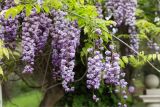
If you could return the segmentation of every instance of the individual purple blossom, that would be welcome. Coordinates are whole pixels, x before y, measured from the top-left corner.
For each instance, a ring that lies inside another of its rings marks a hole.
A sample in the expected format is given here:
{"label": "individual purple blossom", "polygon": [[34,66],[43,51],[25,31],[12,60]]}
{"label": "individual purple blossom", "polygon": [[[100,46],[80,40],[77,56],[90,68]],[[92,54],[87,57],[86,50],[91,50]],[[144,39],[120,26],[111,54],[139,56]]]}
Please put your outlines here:
{"label": "individual purple blossom", "polygon": [[102,35],[102,33],[101,29],[97,28],[95,31],[96,34],[98,35]]}
{"label": "individual purple blossom", "polygon": [[147,44],[149,48],[153,51],[157,53],[159,53],[160,49],[160,46],[155,42],[153,42],[152,40],[147,43]]}
{"label": "individual purple blossom", "polygon": [[93,95],[93,100],[96,102],[100,101],[99,100],[99,98],[95,95]]}
{"label": "individual purple blossom", "polygon": [[23,73],[32,73],[34,69],[31,65],[26,65],[23,71]]}
{"label": "individual purple blossom", "polygon": [[134,93],[135,91],[135,87],[133,86],[129,86],[128,89],[129,93]]}
{"label": "individual purple blossom", "polygon": [[127,104],[123,104],[123,107],[127,107]]}
{"label": "individual purple blossom", "polygon": [[126,99],[129,97],[126,95],[124,95],[123,98]]}
{"label": "individual purple blossom", "polygon": [[120,80],[120,85],[122,88],[126,88],[126,87],[128,83],[123,79]]}
{"label": "individual purple blossom", "polygon": [[118,107],[121,107],[122,103],[120,102],[118,102]]}

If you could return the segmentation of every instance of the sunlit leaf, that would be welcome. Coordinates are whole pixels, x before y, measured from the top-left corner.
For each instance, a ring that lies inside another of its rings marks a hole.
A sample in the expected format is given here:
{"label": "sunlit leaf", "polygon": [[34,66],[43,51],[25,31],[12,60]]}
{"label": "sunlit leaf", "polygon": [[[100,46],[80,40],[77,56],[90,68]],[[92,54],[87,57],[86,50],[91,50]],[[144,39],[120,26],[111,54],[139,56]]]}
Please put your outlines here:
{"label": "sunlit leaf", "polygon": [[3,48],[3,53],[9,60],[9,52],[7,48]]}
{"label": "sunlit leaf", "polygon": [[0,75],[3,75],[3,70],[1,66],[0,67]]}

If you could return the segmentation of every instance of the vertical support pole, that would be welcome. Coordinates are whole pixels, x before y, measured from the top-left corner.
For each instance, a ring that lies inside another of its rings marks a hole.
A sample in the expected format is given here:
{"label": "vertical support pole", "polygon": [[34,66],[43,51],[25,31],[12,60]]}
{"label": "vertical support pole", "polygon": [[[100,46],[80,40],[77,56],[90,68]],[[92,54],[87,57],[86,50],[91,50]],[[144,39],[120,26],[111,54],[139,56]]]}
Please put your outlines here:
{"label": "vertical support pole", "polygon": [[3,107],[2,98],[2,86],[0,81],[0,107]]}

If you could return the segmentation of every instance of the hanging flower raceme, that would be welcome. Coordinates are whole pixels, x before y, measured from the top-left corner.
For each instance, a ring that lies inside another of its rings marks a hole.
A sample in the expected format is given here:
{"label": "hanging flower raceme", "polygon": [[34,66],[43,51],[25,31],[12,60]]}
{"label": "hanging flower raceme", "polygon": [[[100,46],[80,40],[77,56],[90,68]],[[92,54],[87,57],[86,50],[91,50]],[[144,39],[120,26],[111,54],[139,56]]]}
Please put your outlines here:
{"label": "hanging flower raceme", "polygon": [[[16,15],[15,18],[13,18],[10,16],[7,20],[4,15],[1,15],[0,18],[0,26],[1,24],[0,31],[0,39],[4,40],[6,42],[11,42],[15,41],[15,40],[17,36],[17,32],[19,27],[19,23],[18,21],[19,15]],[[15,4],[13,0],[6,0],[4,3],[4,5],[2,7],[3,10],[9,9],[10,7],[15,6]]]}
{"label": "hanging flower raceme", "polygon": [[80,30],[76,27],[78,27],[76,23],[77,22],[70,22],[64,17],[68,14],[67,13],[59,10],[52,10],[51,13],[53,17],[54,26],[52,29],[51,27],[52,45],[53,51],[52,58],[52,62],[54,67],[53,71],[54,77],[60,75],[63,81],[62,82],[62,86],[64,87],[65,91],[69,92],[70,91],[74,91],[74,87],[70,86],[70,83],[74,82],[74,77],[75,73],[73,71],[75,64],[75,57],[76,49],[79,44],[80,38]]}
{"label": "hanging flower raceme", "polygon": [[103,13],[102,4],[97,2],[95,5],[97,9],[98,14],[98,18],[102,19],[103,17],[103,15],[102,11]]}
{"label": "hanging flower raceme", "polygon": [[130,44],[132,48],[135,50],[130,52],[135,53],[134,51],[136,51],[138,52],[139,46],[139,38],[138,38],[135,26],[136,19],[135,14],[136,14],[136,10],[137,2],[136,4],[135,0],[108,0],[106,3],[107,10],[110,12],[112,12],[114,20],[117,24],[117,27],[124,25],[128,27],[128,32],[130,35]]}
{"label": "hanging flower raceme", "polygon": [[[119,54],[114,52],[113,49],[114,51],[114,47],[113,45],[109,45],[109,50],[105,52],[106,57],[105,58],[104,69],[104,73],[103,78],[106,84],[109,85],[113,85],[117,87],[120,87],[121,88],[121,93],[123,96],[125,100],[127,98],[125,90],[127,83],[124,79],[125,73],[123,72],[122,71],[119,64],[120,57]],[[120,90],[116,90],[116,92],[119,92]]]}
{"label": "hanging flower raceme", "polygon": [[33,65],[34,67],[34,59],[36,55],[38,52],[42,52],[43,48],[44,48],[48,38],[49,34],[49,29],[52,25],[52,21],[51,20],[47,15],[43,13],[37,14],[37,13],[33,11],[31,15],[29,17],[25,17],[23,22],[22,25],[22,50],[23,48],[22,56],[22,60],[26,62],[27,63],[25,67],[23,72],[26,73],[24,72],[30,73],[34,70]]}

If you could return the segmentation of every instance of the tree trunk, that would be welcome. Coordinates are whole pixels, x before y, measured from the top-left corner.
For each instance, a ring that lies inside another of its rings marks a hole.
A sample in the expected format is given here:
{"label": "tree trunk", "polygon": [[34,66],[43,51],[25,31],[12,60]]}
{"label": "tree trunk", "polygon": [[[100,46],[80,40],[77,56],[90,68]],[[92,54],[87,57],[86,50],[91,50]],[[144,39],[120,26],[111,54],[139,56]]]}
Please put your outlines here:
{"label": "tree trunk", "polygon": [[51,89],[46,92],[39,106],[40,107],[54,107],[57,101],[59,101],[64,95],[64,91],[62,87],[61,86],[57,86],[57,87]]}

